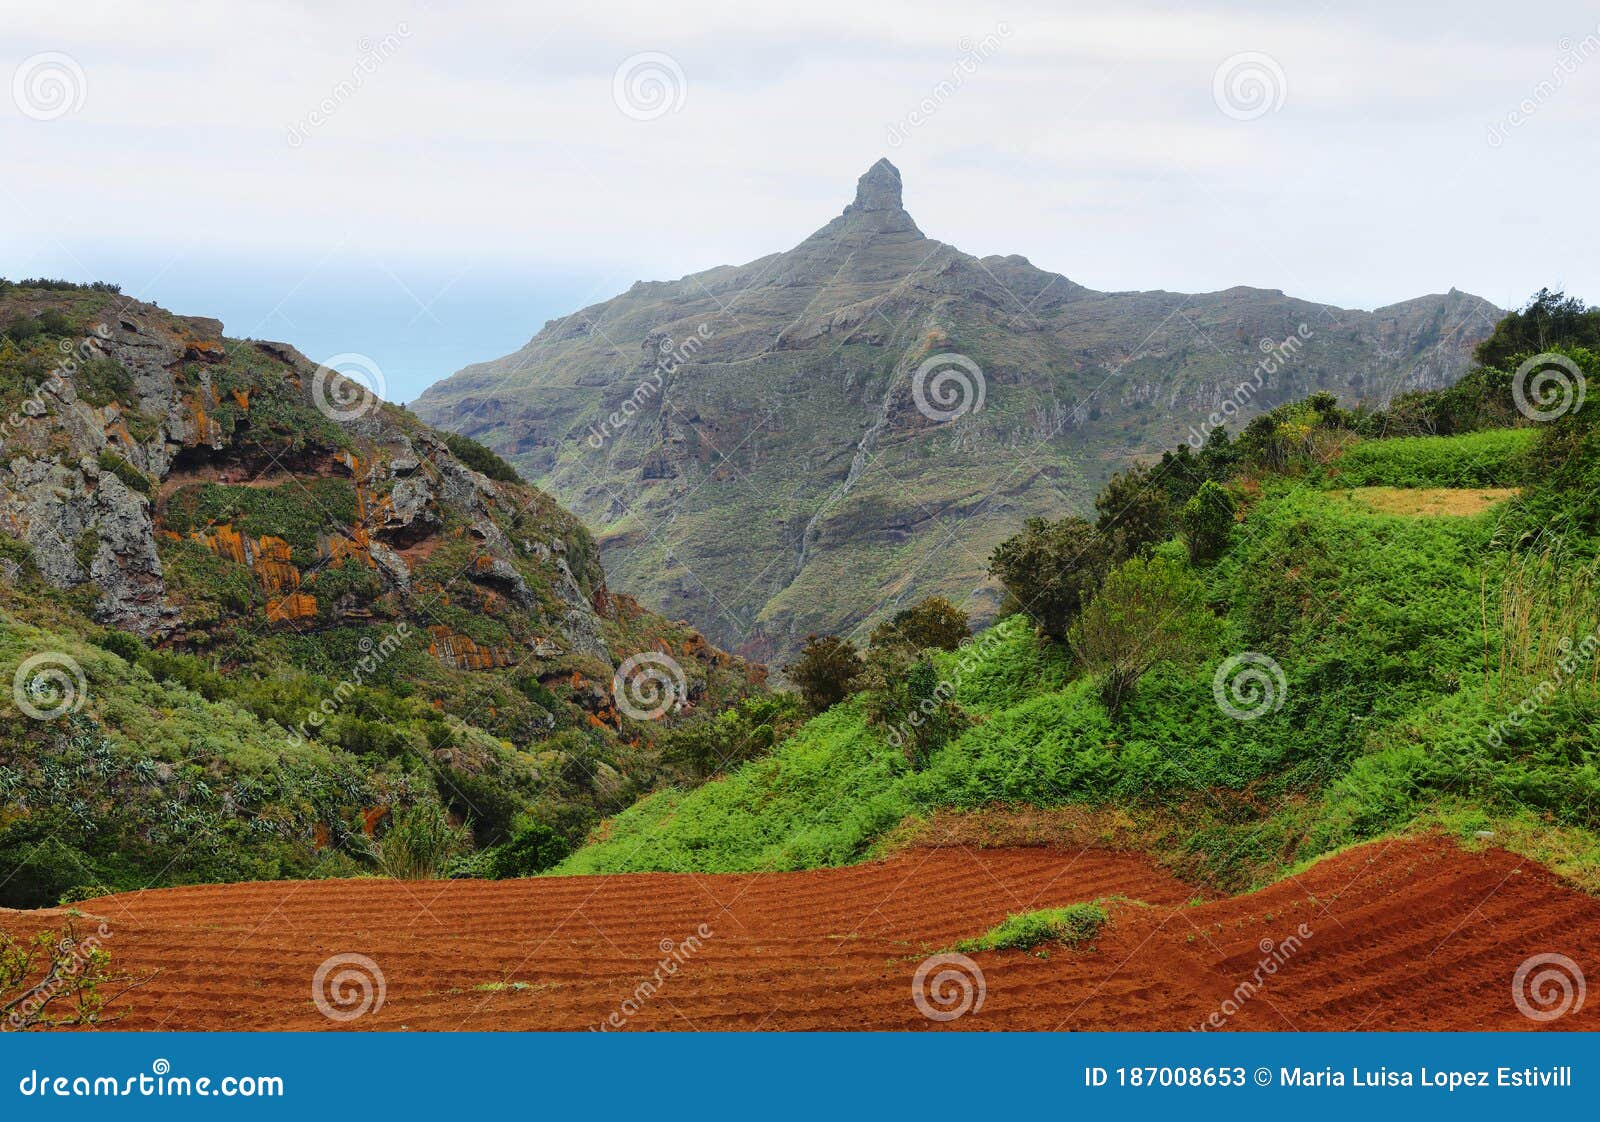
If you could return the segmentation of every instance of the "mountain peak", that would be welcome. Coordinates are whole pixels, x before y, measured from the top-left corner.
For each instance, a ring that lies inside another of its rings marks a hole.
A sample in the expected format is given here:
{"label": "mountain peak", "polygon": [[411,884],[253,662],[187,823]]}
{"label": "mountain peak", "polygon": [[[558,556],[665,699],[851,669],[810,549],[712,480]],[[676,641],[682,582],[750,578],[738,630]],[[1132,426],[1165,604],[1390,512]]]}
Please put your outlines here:
{"label": "mountain peak", "polygon": [[854,201],[845,208],[843,214],[821,232],[831,237],[842,233],[872,236],[883,234],[910,234],[921,238],[921,233],[903,206],[901,173],[889,160],[885,158],[877,161],[859,178]]}
{"label": "mountain peak", "polygon": [[886,157],[875,162],[859,179],[854,203],[847,209],[867,211],[898,211],[903,209],[902,194],[902,181],[900,172]]}

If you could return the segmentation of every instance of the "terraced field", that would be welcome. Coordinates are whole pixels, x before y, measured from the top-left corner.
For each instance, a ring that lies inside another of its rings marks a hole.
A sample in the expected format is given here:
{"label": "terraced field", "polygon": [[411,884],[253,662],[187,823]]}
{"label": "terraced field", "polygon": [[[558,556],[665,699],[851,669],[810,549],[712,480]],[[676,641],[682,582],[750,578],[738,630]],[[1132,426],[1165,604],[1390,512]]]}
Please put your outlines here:
{"label": "terraced field", "polygon": [[[1139,856],[1095,850],[938,848],[909,851],[885,862],[816,872],[713,876],[653,874],[482,882],[335,881],[258,883],[171,889],[103,898],[82,904],[84,914],[106,919],[116,967],[150,979],[123,999],[122,1029],[583,1029],[604,1024],[631,1029],[1189,1029],[1206,1022],[1237,1029],[1597,1029],[1600,1005],[1569,992],[1565,1016],[1537,1022],[1519,1010],[1512,979],[1529,956],[1556,953],[1578,964],[1600,964],[1600,904],[1529,861],[1499,850],[1468,852],[1443,839],[1369,843],[1256,893],[1208,902]],[[938,983],[939,970],[925,977],[923,1006],[966,1014],[943,1022],[924,1015],[913,992],[918,968],[927,957],[990,927],[1009,913],[1105,897],[1112,919],[1091,948],[982,953]],[[369,958],[325,970],[320,1001],[345,1021],[323,1015],[312,982],[320,966],[337,954]],[[43,912],[0,914],[0,925],[24,931],[53,917]]]}

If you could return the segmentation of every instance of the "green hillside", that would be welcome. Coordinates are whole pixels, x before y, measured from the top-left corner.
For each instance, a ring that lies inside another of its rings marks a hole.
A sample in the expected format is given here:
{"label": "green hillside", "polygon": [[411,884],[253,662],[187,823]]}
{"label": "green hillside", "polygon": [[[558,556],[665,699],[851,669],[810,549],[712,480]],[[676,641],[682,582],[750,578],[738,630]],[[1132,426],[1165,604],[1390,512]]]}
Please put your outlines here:
{"label": "green hillside", "polygon": [[483,447],[433,429],[283,344],[228,338],[217,321],[184,317],[121,296],[113,286],[0,281],[0,674],[7,713],[0,723],[0,905],[54,903],[62,894],[202,881],[384,872],[408,876],[535,871],[561,855],[597,820],[675,772],[658,751],[662,733],[705,720],[744,696],[765,694],[763,671],[712,647],[690,624],[665,620],[608,587],[593,539],[579,522]]}
{"label": "green hillside", "polygon": [[[1378,413],[1342,411],[1325,395],[1281,407],[1251,423],[1237,440],[1214,439],[1199,456],[1184,447],[1153,470],[1131,472],[1136,498],[1090,534],[1134,534],[1142,511],[1155,532],[1110,548],[1112,571],[1083,612],[1101,628],[1135,623],[1154,636],[1165,622],[1146,615],[1166,579],[1188,590],[1181,610],[1194,616],[1183,657],[1157,659],[1116,713],[1106,707],[1106,670],[1084,663],[1098,648],[1079,631],[1051,639],[1020,611],[956,650],[929,653],[960,731],[921,759],[902,748],[871,676],[766,756],[696,790],[663,790],[607,822],[558,872],[793,869],[853,862],[909,840],[945,840],[955,811],[1044,808],[1109,842],[1146,847],[1173,866],[1228,890],[1262,882],[1338,846],[1430,824],[1532,853],[1592,888],[1600,888],[1600,544],[1594,498],[1600,478],[1600,411],[1592,404],[1548,422],[1501,428],[1437,421],[1449,392],[1413,395]],[[1216,556],[1196,556],[1197,524],[1178,512],[1210,479],[1227,493],[1233,513]],[[1574,344],[1560,350],[1591,382],[1600,372],[1596,352]],[[1484,416],[1497,415],[1507,381],[1479,375]],[[1387,510],[1361,500],[1381,490]]]}

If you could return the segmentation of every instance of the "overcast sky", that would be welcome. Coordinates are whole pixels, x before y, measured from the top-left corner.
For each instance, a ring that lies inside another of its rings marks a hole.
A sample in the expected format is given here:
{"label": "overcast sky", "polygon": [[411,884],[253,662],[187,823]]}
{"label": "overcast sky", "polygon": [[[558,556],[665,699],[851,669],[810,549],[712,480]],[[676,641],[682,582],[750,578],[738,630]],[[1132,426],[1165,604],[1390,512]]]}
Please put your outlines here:
{"label": "overcast sky", "polygon": [[1600,248],[1593,211],[1600,152],[1600,8],[1588,3],[1450,3],[1397,12],[1395,3],[834,3],[618,4],[0,2],[0,274],[109,279],[183,313],[218,315],[232,334],[288,339],[319,360],[339,351],[373,355],[398,401],[463,364],[515,349],[547,319],[628,287],[787,248],[841,210],[863,169],[886,154],[903,170],[907,207],[927,234],[977,254],[1016,253],[1093,288],[1207,291],[1244,283],[1367,309],[1454,285],[1511,306],[1545,283],[1600,301]]}

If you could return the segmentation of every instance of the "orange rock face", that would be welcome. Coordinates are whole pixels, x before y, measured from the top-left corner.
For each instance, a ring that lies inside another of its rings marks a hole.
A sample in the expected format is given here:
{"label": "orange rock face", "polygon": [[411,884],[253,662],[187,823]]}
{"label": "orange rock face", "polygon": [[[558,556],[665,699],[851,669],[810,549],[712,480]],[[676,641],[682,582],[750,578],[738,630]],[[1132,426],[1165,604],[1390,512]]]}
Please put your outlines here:
{"label": "orange rock face", "polygon": [[317,614],[317,606],[315,598],[308,594],[296,592],[285,596],[269,600],[266,606],[266,614],[269,621],[275,623],[292,621],[305,618],[315,618]]}
{"label": "orange rock face", "polygon": [[429,626],[430,640],[429,653],[445,666],[454,669],[479,670],[515,665],[518,660],[515,651],[508,647],[480,645],[468,636],[453,633],[446,625]]}
{"label": "orange rock face", "polygon": [[191,537],[218,555],[236,563],[250,567],[269,597],[266,612],[269,622],[291,622],[298,619],[313,618],[318,614],[314,596],[300,592],[301,573],[291,560],[291,547],[285,539],[268,535],[255,540],[234,529],[230,522],[214,527],[210,532],[194,532]]}

